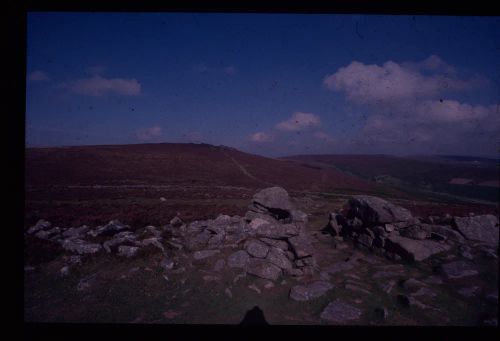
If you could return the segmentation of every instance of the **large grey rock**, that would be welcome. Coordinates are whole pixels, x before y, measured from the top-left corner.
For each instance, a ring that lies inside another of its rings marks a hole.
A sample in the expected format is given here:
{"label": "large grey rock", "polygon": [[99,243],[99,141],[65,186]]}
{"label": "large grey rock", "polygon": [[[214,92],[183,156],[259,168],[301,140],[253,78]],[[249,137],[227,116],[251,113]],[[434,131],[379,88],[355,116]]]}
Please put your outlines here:
{"label": "large grey rock", "polygon": [[33,234],[42,230],[46,230],[50,228],[51,227],[51,223],[42,219],[40,219],[36,224],[28,229],[27,233],[29,234]]}
{"label": "large grey rock", "polygon": [[193,251],[205,248],[205,247],[212,236],[212,233],[206,229],[201,232],[193,235],[190,235],[187,239],[186,246],[188,249]]}
{"label": "large grey rock", "polygon": [[253,203],[255,203],[268,209],[276,209],[288,211],[292,210],[293,206],[291,202],[287,191],[280,187],[271,187],[262,190],[255,194],[252,199]]}
{"label": "large grey rock", "polygon": [[385,247],[387,251],[395,253],[405,259],[412,261],[422,261],[433,255],[447,251],[452,247],[450,245],[444,244],[429,240],[416,240],[403,237],[396,235],[389,235],[385,242]]}
{"label": "large grey rock", "polygon": [[250,240],[245,243],[245,249],[251,256],[259,258],[265,258],[267,255],[269,251],[269,246],[262,242],[257,240]]}
{"label": "large grey rock", "polygon": [[268,261],[282,269],[290,269],[292,268],[292,264],[286,255],[285,252],[278,248],[272,247],[271,247],[268,254],[266,258]]}
{"label": "large grey rock", "polygon": [[280,268],[266,260],[255,258],[251,258],[248,263],[247,269],[247,273],[258,277],[274,281],[278,279],[282,272]]}
{"label": "large grey rock", "polygon": [[320,316],[323,319],[332,322],[341,324],[347,322],[358,320],[361,316],[362,312],[357,308],[347,303],[340,299],[336,299],[335,301],[329,303],[327,307],[323,310]]}
{"label": "large grey rock", "polygon": [[297,236],[288,239],[293,251],[297,257],[297,258],[301,258],[309,256],[313,254],[314,250],[314,249],[309,240],[303,236]]}
{"label": "large grey rock", "polygon": [[285,222],[291,222],[293,218],[291,212],[294,208],[286,191],[280,187],[271,187],[260,191],[254,195],[251,205],[249,207],[250,210],[258,213],[268,214],[278,220]]}
{"label": "large grey rock", "polygon": [[36,233],[35,232],[35,236],[41,239],[59,239],[61,230],[59,227],[54,227],[51,229],[45,229],[41,230]]}
{"label": "large grey rock", "polygon": [[306,213],[299,210],[292,210],[291,213],[291,217],[293,222],[298,222],[307,223],[308,221],[308,216]]}
{"label": "large grey rock", "polygon": [[220,251],[218,250],[200,250],[202,251],[198,251],[194,252],[193,257],[196,260],[200,260],[208,258],[220,253]]}
{"label": "large grey rock", "polygon": [[330,213],[329,216],[329,221],[328,226],[337,236],[340,235],[342,227],[338,220],[343,220],[343,217],[336,213]]}
{"label": "large grey rock", "polygon": [[292,287],[289,297],[296,301],[306,301],[317,298],[325,294],[325,293],[333,288],[333,285],[326,281],[317,281],[307,285],[299,285]]}
{"label": "large grey rock", "polygon": [[441,265],[441,268],[443,272],[448,279],[455,279],[465,277],[474,276],[479,273],[472,263],[464,261],[456,261]]}
{"label": "large grey rock", "polygon": [[420,224],[420,228],[425,231],[429,233],[429,234],[434,233],[444,236],[447,239],[461,243],[463,243],[465,239],[464,238],[460,233],[455,230],[454,230],[450,227],[452,226],[442,225]]}
{"label": "large grey rock", "polygon": [[353,196],[348,202],[349,208],[348,215],[355,216],[362,220],[365,225],[373,225],[405,221],[412,219],[412,215],[410,211],[402,207],[393,204],[383,199],[377,197],[364,195]]}
{"label": "large grey rock", "polygon": [[235,252],[228,257],[227,262],[228,267],[233,268],[246,268],[250,259],[250,258],[249,254],[245,251],[244,250],[240,250]]}
{"label": "large grey rock", "polygon": [[472,240],[476,240],[488,243],[495,245],[498,245],[499,241],[499,228],[498,226],[499,222],[497,217],[493,215],[489,214],[487,215],[483,215],[468,217],[455,217],[454,219],[458,230],[468,239]]}
{"label": "large grey rock", "polygon": [[100,251],[102,248],[101,244],[97,243],[90,243],[84,240],[78,239],[66,239],[61,242],[62,247],[66,250],[80,254],[94,254]]}
{"label": "large grey rock", "polygon": [[165,251],[164,247],[161,242],[163,238],[159,237],[152,237],[150,238],[146,238],[139,242],[138,241],[138,246],[145,246],[145,247],[149,246],[153,246],[161,250],[161,251]]}
{"label": "large grey rock", "polygon": [[199,233],[203,231],[208,225],[207,221],[194,221],[190,223],[189,223],[187,227],[187,232],[190,233]]}
{"label": "large grey rock", "polygon": [[256,218],[259,218],[268,222],[272,224],[278,223],[278,220],[277,220],[273,217],[267,214],[253,211],[247,211],[245,215],[244,219],[249,222]]}
{"label": "large grey rock", "polygon": [[406,237],[411,239],[422,240],[426,239],[430,237],[430,232],[426,232],[428,231],[422,229],[419,225],[415,225],[399,231],[399,232],[401,236]]}

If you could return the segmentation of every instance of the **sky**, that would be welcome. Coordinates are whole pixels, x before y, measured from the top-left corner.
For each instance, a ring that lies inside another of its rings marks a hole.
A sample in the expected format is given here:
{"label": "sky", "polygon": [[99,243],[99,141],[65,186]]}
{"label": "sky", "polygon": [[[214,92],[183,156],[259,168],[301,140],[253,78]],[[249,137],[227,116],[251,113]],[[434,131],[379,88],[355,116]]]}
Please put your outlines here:
{"label": "sky", "polygon": [[26,145],[30,147],[172,142],[179,143],[205,143],[230,146],[246,152],[273,157],[298,154],[390,154],[394,155],[439,154],[498,157],[500,145],[500,17],[397,16],[393,15],[159,13],[29,13],[27,34]]}

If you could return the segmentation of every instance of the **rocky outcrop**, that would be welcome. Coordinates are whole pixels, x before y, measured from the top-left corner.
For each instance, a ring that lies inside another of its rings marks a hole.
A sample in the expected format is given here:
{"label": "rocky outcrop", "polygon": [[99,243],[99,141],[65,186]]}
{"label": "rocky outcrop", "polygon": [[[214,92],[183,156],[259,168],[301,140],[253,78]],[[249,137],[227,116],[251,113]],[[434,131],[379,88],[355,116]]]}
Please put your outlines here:
{"label": "rocky outcrop", "polygon": [[407,221],[411,219],[412,215],[410,211],[402,207],[393,204],[383,199],[374,196],[358,195],[350,199],[348,203],[349,208],[348,215],[349,218],[357,217],[366,225],[373,225],[397,222]]}
{"label": "rocky outcrop", "polygon": [[340,299],[338,299],[326,305],[328,306],[322,311],[320,317],[323,319],[333,323],[340,324],[357,320],[361,317],[362,311],[355,307],[347,303]]}
{"label": "rocky outcrop", "polygon": [[444,244],[429,240],[417,240],[403,237],[396,235],[390,235],[385,242],[385,249],[391,252],[393,252],[399,255],[406,260],[415,261],[422,261],[433,255],[447,251],[452,248],[450,245]]}

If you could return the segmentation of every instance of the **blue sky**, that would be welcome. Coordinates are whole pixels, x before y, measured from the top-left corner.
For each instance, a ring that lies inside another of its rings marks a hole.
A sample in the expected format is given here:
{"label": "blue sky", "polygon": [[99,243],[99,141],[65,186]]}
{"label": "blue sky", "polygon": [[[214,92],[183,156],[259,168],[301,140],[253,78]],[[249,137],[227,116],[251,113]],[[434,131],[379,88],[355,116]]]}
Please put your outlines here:
{"label": "blue sky", "polygon": [[500,124],[500,18],[468,17],[271,14],[84,13],[29,13],[28,18],[26,142],[28,146],[45,146],[171,142],[200,142],[229,145],[244,151],[270,156],[309,153],[461,154],[498,157]]}

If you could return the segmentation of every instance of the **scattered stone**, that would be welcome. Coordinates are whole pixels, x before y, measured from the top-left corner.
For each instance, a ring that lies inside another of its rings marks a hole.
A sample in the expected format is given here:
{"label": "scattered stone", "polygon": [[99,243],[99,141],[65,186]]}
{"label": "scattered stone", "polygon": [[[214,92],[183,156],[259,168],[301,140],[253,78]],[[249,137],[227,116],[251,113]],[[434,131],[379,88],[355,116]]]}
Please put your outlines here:
{"label": "scattered stone", "polygon": [[51,225],[51,223],[42,219],[40,219],[36,224],[28,229],[27,233],[29,234],[33,234],[42,230],[48,230]]}
{"label": "scattered stone", "polygon": [[299,210],[293,210],[290,212],[293,223],[294,222],[298,222],[307,223],[308,221],[308,215],[305,213]]}
{"label": "scattered stone", "polygon": [[468,217],[455,217],[454,220],[458,230],[468,239],[473,240],[477,240],[494,245],[498,245],[499,239],[499,228],[498,226],[499,222],[497,217],[488,213],[487,215],[483,215]]}
{"label": "scattered stone", "polygon": [[256,258],[251,258],[248,263],[247,273],[258,277],[275,281],[278,279],[281,274],[281,269],[275,265],[265,260]]}
{"label": "scattered stone", "polygon": [[118,254],[119,256],[123,256],[129,258],[130,258],[136,255],[139,249],[138,247],[122,245],[118,247]]}
{"label": "scattered stone", "polygon": [[371,248],[373,243],[373,238],[367,234],[362,234],[358,237],[357,241],[362,245],[366,246],[367,248]]}
{"label": "scattered stone", "polygon": [[77,286],[77,290],[81,292],[89,291],[96,283],[97,281],[97,274],[93,274],[80,280]]}
{"label": "scattered stone", "polygon": [[270,289],[274,287],[274,283],[270,281],[268,281],[264,286],[265,289]]}
{"label": "scattered stone", "polygon": [[410,295],[412,297],[426,296],[429,297],[436,297],[437,295],[435,292],[426,287],[421,287],[415,292]]}
{"label": "scattered stone", "polygon": [[227,260],[227,263],[230,268],[246,268],[250,258],[249,254],[245,251],[243,250],[239,250],[230,255]]}
{"label": "scattered stone", "polygon": [[454,279],[477,275],[478,271],[474,268],[472,264],[464,261],[456,261],[441,265],[441,268],[443,272],[448,279]]}
{"label": "scattered stone", "polygon": [[424,280],[425,283],[430,284],[442,284],[443,282],[438,276],[434,276],[432,275],[430,276]]}
{"label": "scattered stone", "polygon": [[372,275],[372,278],[376,279],[381,278],[395,277],[399,276],[399,273],[388,271],[378,271]]}
{"label": "scattered stone", "polygon": [[498,319],[496,318],[490,318],[492,319],[487,319],[483,321],[483,325],[488,326],[498,326]]}
{"label": "scattered stone", "polygon": [[498,291],[494,292],[492,292],[486,295],[486,299],[490,301],[498,303]]}
{"label": "scattered stone", "polygon": [[328,304],[328,305],[322,312],[320,316],[322,319],[327,320],[331,322],[338,323],[343,323],[359,319],[362,313],[361,310],[346,303],[340,299],[338,299]]}
{"label": "scattered stone", "polygon": [[225,293],[231,300],[233,296],[231,291],[230,288],[226,288],[225,291]]}
{"label": "scattered stone", "polygon": [[299,285],[292,287],[289,297],[296,301],[306,301],[317,298],[324,295],[329,290],[333,289],[333,285],[326,281],[317,281],[307,285]]}
{"label": "scattered stone", "polygon": [[[134,242],[136,238],[137,237],[130,232],[128,231],[124,231],[126,232],[121,232],[116,234],[112,239],[108,240],[103,243],[103,248],[107,251],[105,252],[111,253],[111,248],[129,242]],[[143,244],[138,243],[141,245]]]}
{"label": "scattered stone", "polygon": [[254,284],[252,284],[248,286],[248,288],[253,290],[257,292],[259,294],[261,294],[261,290]]}
{"label": "scattered stone", "polygon": [[419,225],[415,225],[399,231],[401,236],[404,237],[417,240],[422,240],[427,239],[430,235],[431,234],[426,231],[422,230]]}
{"label": "scattered stone", "polygon": [[165,259],[164,257],[160,263],[160,265],[163,269],[168,270],[172,270],[174,266],[175,263],[174,262],[172,259],[165,257]]}
{"label": "scattered stone", "polygon": [[60,270],[60,275],[63,277],[65,277],[69,275],[70,271],[70,267],[67,265],[63,266]]}
{"label": "scattered stone", "polygon": [[198,251],[194,252],[193,257],[196,260],[200,260],[211,257],[221,252],[218,250],[201,250],[203,251]]}
{"label": "scattered stone", "polygon": [[25,272],[34,271],[36,268],[32,266],[25,266],[24,269]]}
{"label": "scattered stone", "polygon": [[36,233],[35,232],[35,236],[41,239],[51,239],[55,237],[58,237],[61,231],[62,230],[58,227],[54,227],[54,228],[47,230],[41,230]]}
{"label": "scattered stone", "polygon": [[242,272],[244,273],[239,274],[233,279],[233,283],[237,283],[241,278],[245,278],[246,276],[246,272]]}
{"label": "scattered stone", "polygon": [[165,251],[163,246],[160,241],[162,240],[161,238],[157,237],[150,237],[152,238],[143,239],[140,243],[140,245],[145,246],[153,245],[154,246],[159,249],[163,251]]}
{"label": "scattered stone", "polygon": [[290,268],[285,270],[285,273],[291,276],[296,277],[303,276],[304,274],[302,270],[300,269],[294,268]]}
{"label": "scattered stone", "polygon": [[183,221],[177,216],[175,217],[170,221],[170,225],[177,228],[182,226],[183,225]]}

